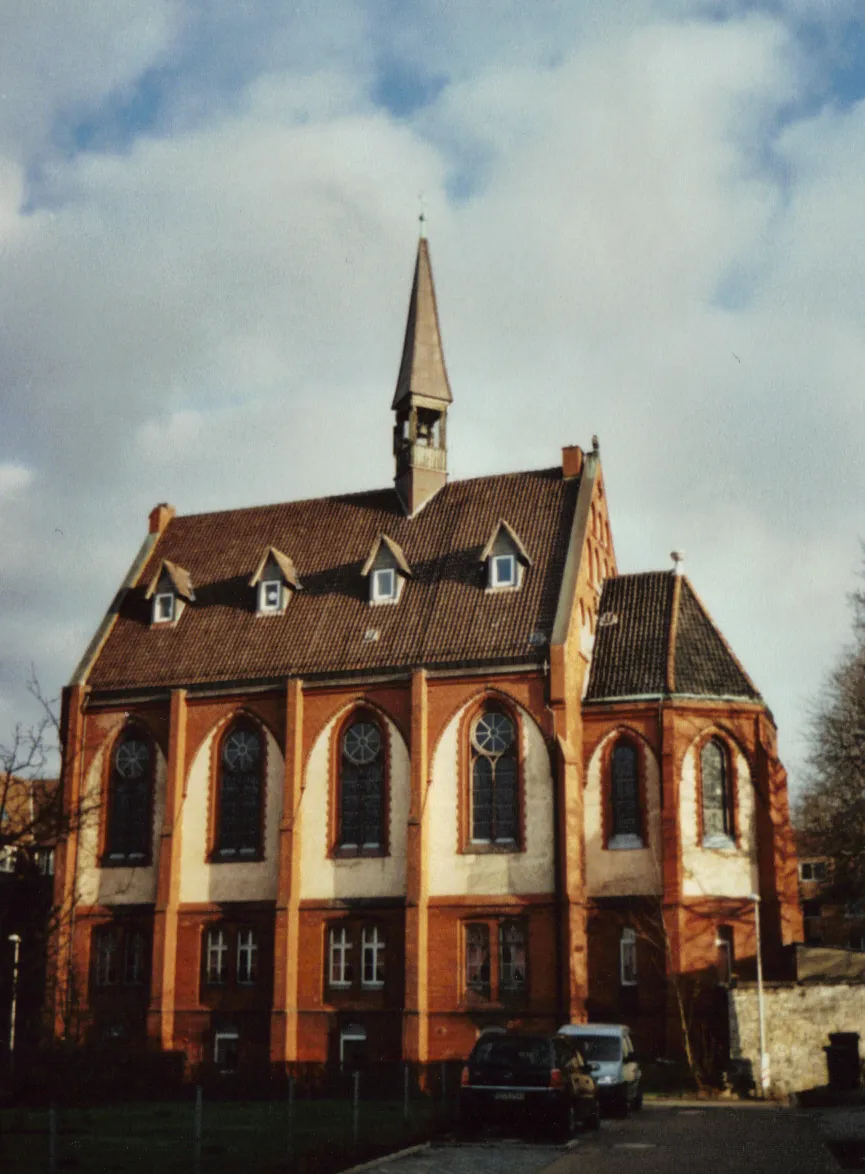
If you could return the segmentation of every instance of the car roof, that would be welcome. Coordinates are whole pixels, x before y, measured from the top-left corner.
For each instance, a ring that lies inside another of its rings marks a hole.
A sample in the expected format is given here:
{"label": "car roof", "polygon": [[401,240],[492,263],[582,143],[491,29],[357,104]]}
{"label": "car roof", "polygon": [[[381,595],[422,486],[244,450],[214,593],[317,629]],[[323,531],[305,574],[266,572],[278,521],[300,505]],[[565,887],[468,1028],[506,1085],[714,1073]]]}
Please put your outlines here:
{"label": "car roof", "polygon": [[585,1024],[566,1024],[559,1028],[559,1034],[574,1034],[619,1036],[629,1032],[629,1027],[622,1025],[587,1023]]}

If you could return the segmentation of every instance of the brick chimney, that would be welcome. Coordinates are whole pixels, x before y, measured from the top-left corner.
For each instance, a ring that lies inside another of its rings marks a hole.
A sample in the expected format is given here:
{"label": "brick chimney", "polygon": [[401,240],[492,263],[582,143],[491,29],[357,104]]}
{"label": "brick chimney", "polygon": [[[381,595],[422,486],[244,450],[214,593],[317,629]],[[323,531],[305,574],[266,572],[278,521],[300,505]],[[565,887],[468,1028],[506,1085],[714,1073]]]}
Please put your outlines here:
{"label": "brick chimney", "polygon": [[149,533],[154,534],[161,534],[166,528],[175,515],[176,511],[175,507],[167,503],[160,503],[150,512],[149,519]]}
{"label": "brick chimney", "polygon": [[562,452],[562,464],[563,476],[565,479],[572,478],[579,476],[582,471],[584,459],[583,449],[576,445],[563,447]]}

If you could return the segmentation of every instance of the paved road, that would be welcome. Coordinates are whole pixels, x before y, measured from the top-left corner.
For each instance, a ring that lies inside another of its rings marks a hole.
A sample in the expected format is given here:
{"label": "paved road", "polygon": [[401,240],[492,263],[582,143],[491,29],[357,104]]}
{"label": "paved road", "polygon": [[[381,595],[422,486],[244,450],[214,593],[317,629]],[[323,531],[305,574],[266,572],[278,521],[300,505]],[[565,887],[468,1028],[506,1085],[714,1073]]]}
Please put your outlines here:
{"label": "paved road", "polygon": [[626,1120],[604,1119],[599,1134],[582,1134],[567,1147],[548,1144],[532,1144],[524,1139],[489,1137],[478,1143],[438,1145],[381,1166],[381,1174],[540,1174],[636,1174],[741,1174],[745,1171],[761,1174],[834,1174],[840,1169],[822,1142],[815,1121],[802,1112],[778,1107],[672,1107],[647,1104],[643,1112]]}

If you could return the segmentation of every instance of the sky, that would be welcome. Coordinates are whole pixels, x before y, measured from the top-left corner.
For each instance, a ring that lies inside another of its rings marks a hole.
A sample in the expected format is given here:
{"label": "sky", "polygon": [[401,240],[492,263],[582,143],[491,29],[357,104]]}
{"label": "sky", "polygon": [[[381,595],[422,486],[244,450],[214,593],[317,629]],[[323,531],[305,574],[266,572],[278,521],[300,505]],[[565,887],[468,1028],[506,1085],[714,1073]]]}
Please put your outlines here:
{"label": "sky", "polygon": [[376,488],[393,481],[390,402],[396,380],[423,199],[453,401],[447,434],[452,478],[557,465],[563,445],[599,440],[620,572],[667,569],[672,549],[686,552],[684,570],[774,712],[794,794],[801,785],[813,697],[851,634],[847,599],[863,561],[865,481],[865,16],[858,0],[404,0],[258,0],[215,6],[199,0],[0,0],[0,744],[36,715],[26,684],[35,672],[44,695],[60,694],[145,537],[150,508],[167,500],[182,514]]}

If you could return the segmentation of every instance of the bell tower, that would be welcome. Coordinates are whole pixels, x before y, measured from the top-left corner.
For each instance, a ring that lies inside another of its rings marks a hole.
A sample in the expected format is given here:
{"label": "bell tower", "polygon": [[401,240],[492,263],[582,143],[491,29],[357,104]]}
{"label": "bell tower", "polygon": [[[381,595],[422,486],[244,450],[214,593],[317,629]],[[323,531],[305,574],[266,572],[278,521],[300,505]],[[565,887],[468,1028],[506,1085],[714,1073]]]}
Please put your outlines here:
{"label": "bell tower", "polygon": [[442,348],[434,287],[427,240],[422,235],[419,242],[401,362],[392,408],[396,415],[393,446],[396,465],[395,488],[408,515],[412,516],[447,482],[446,411],[452,399]]}

